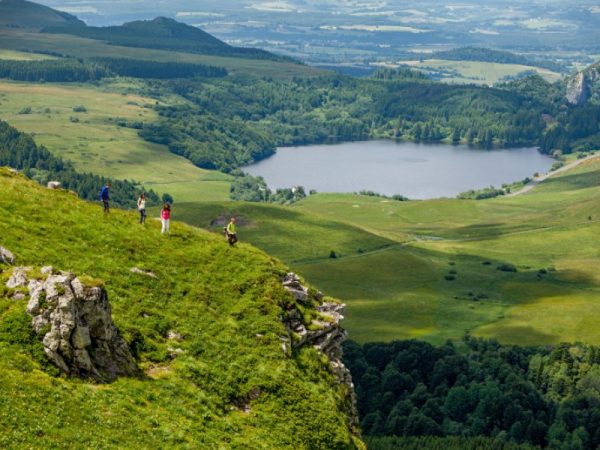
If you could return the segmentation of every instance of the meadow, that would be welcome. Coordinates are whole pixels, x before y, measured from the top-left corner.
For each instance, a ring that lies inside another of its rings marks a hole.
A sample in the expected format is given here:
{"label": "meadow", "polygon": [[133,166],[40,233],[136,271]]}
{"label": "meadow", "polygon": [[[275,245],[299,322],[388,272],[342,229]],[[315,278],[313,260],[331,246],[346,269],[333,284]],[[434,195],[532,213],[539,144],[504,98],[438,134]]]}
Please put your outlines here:
{"label": "meadow", "polygon": [[561,78],[560,74],[547,69],[537,67],[514,64],[508,64],[488,62],[470,61],[457,61],[430,59],[432,60],[414,61],[407,61],[402,63],[423,71],[427,73],[441,73],[441,81],[452,83],[466,83],[492,85],[506,77],[514,77],[523,72],[535,72],[551,83],[557,81]]}
{"label": "meadow", "polygon": [[131,92],[132,84],[121,81],[103,82],[99,86],[66,84],[37,84],[0,81],[0,117],[20,130],[34,135],[36,143],[44,145],[54,153],[73,162],[78,170],[91,172],[120,179],[133,179],[160,193],[167,192],[180,201],[217,200],[227,200],[229,191],[229,176],[199,168],[186,159],[170,152],[165,146],[147,142],[138,136],[136,129],[117,125],[119,119],[132,122],[154,122],[158,116],[152,108],[157,100],[143,97]]}

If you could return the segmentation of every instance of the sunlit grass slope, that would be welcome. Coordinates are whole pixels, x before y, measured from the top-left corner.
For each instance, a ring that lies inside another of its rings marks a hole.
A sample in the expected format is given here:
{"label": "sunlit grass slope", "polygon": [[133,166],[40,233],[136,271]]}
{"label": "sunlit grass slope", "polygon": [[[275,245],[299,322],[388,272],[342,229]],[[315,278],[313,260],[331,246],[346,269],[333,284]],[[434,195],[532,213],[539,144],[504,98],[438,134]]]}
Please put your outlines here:
{"label": "sunlit grass slope", "polygon": [[[120,82],[104,83],[98,87],[88,85],[0,82],[0,117],[20,130],[33,134],[36,143],[44,145],[54,153],[73,162],[78,170],[94,173],[120,179],[134,179],[160,193],[167,192],[179,201],[226,200],[229,194],[229,177],[221,173],[208,171],[197,167],[187,160],[170,152],[166,146],[150,143],[139,137],[136,129],[118,126],[119,119],[131,122],[153,122],[159,120],[153,108],[156,100],[125,92]],[[81,106],[85,107],[85,111],[74,110]]]}
{"label": "sunlit grass slope", "polygon": [[[285,331],[280,319],[283,305],[293,301],[281,287],[280,278],[287,268],[246,243],[230,249],[221,237],[174,222],[172,237],[161,236],[158,223],[150,219],[145,227],[138,224],[136,214],[116,210],[106,217],[98,205],[85,203],[66,192],[48,190],[0,168],[0,244],[15,252],[19,264],[34,266],[50,265],[104,282],[112,304],[114,321],[137,356],[146,376],[139,379],[122,378],[106,386],[48,375],[33,354],[37,340],[30,335],[25,302],[5,298],[6,289],[0,290],[0,442],[2,448],[323,448],[353,448],[352,440],[342,409],[342,393],[320,356],[311,347],[288,357],[282,350],[280,337]],[[133,266],[156,273],[157,279],[129,272]],[[0,267],[0,278],[5,278],[7,267]],[[238,405],[248,402],[248,412]]]}
{"label": "sunlit grass slope", "polygon": [[[417,337],[436,342],[459,337],[466,332],[515,344],[540,344],[570,341],[600,342],[600,273],[600,248],[596,245],[600,232],[600,161],[592,160],[571,171],[549,179],[527,194],[519,197],[483,201],[449,200],[420,201],[399,203],[348,195],[312,195],[293,209],[350,224],[399,243],[385,250],[337,260],[325,259],[298,266],[299,271],[315,284],[345,299],[349,306],[346,324],[353,338],[363,341]],[[406,235],[412,242],[405,245]]]}

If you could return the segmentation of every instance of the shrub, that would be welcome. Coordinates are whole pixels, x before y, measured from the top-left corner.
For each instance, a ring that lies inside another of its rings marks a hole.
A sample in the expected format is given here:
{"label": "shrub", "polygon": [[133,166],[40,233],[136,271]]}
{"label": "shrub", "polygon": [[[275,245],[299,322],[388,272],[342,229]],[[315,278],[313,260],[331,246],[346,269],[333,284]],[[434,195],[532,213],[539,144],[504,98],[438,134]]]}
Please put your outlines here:
{"label": "shrub", "polygon": [[508,263],[503,263],[498,266],[497,269],[498,270],[506,272],[517,272],[517,268],[512,264]]}

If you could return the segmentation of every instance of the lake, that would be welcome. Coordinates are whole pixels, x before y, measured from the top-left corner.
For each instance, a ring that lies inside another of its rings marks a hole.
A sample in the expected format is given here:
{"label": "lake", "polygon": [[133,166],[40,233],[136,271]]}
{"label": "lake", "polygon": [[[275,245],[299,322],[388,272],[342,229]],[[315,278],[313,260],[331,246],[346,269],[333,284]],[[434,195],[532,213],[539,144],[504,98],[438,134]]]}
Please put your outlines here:
{"label": "lake", "polygon": [[423,199],[443,197],[453,197],[462,192],[472,189],[480,189],[492,185],[496,187],[532,176],[536,172],[547,172],[553,164],[553,159],[538,152],[536,148],[497,149],[491,150],[474,149],[464,145],[429,144],[380,140],[327,145],[317,145],[278,148],[276,155],[243,168],[247,173],[264,178],[271,189],[302,185],[307,190],[314,189],[319,192],[337,192],[344,193],[368,190],[387,195],[401,194],[411,199]]}

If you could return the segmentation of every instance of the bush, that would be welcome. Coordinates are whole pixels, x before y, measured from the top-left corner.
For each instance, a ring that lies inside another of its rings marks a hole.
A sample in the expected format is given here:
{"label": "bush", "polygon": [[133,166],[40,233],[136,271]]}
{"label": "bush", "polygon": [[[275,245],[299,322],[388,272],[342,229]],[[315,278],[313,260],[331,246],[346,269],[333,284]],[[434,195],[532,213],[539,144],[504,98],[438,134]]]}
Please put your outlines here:
{"label": "bush", "polygon": [[338,258],[338,257],[335,251],[333,250],[331,250],[329,256],[329,258],[334,259]]}
{"label": "bush", "polygon": [[30,107],[24,107],[17,113],[23,115],[27,114],[31,114],[32,112],[32,108]]}
{"label": "bush", "polygon": [[76,112],[80,112],[84,113],[88,111],[87,110],[86,107],[82,105],[78,105],[78,106],[73,107],[73,111]]}
{"label": "bush", "polygon": [[500,264],[497,268],[497,270],[507,272],[517,272],[517,268],[512,264],[508,263],[502,263],[504,264]]}

